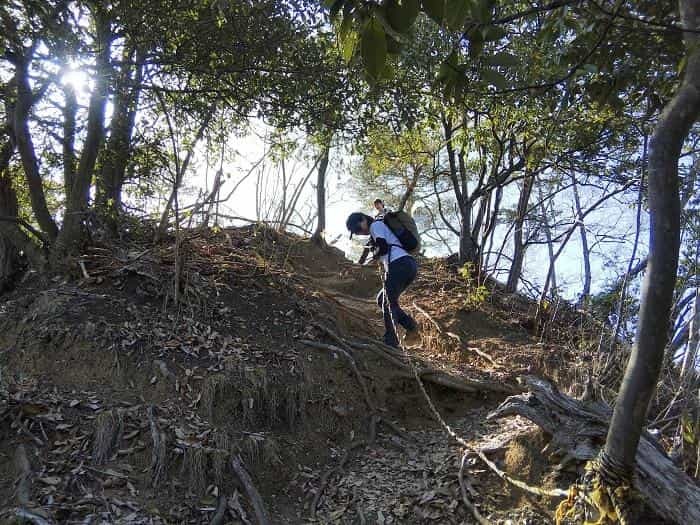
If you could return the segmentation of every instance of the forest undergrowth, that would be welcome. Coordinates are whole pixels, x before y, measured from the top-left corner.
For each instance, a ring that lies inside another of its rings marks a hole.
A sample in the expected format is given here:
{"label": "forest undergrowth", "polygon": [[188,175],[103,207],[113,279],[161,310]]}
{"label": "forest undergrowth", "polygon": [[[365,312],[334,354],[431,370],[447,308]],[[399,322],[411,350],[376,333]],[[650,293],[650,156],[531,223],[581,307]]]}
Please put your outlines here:
{"label": "forest undergrowth", "polygon": [[[567,443],[532,410],[533,400],[576,409],[585,402],[605,406],[613,398],[626,356],[622,345],[613,358],[598,351],[609,330],[606,325],[562,301],[543,306],[519,294],[505,294],[500,284],[460,270],[448,259],[422,259],[418,280],[405,296],[405,304],[421,323],[422,345],[407,355],[381,344],[381,317],[373,298],[381,283],[376,268],[352,265],[338,249],[259,226],[216,231],[192,230],[158,244],[143,240],[93,246],[74,264],[75,276],[47,279],[31,272],[3,300],[0,345],[0,497],[3,522],[62,523],[473,523],[551,523],[565,490],[583,473],[584,464],[604,441],[604,433],[592,432],[580,440],[571,432]],[[455,442],[435,419],[426,398],[463,442]],[[657,408],[669,403],[660,388]],[[673,445],[661,432],[659,448]]]}

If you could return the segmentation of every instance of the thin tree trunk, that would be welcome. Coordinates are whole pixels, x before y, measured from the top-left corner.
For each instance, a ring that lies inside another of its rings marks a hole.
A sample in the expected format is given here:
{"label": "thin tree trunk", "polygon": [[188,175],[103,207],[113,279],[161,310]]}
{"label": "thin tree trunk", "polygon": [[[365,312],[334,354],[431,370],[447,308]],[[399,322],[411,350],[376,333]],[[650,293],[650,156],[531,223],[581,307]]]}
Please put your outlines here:
{"label": "thin tree trunk", "polygon": [[525,256],[526,247],[523,241],[523,226],[526,218],[530,196],[534,182],[534,177],[530,176],[525,178],[519,197],[516,214],[514,230],[513,247],[513,258],[506,286],[506,291],[510,293],[516,292],[521,275]]}
{"label": "thin tree trunk", "polygon": [[214,115],[217,103],[213,103],[209,108],[195,135],[194,139],[190,145],[182,163],[179,160],[179,152],[176,144],[175,131],[169,116],[167,112],[167,108],[160,92],[156,91],[159,101],[167,119],[172,144],[175,163],[175,179],[172,190],[162,215],[156,235],[157,239],[161,238],[165,233],[167,229],[169,216],[176,196],[193,155],[196,144],[201,140],[210,122]]}
{"label": "thin tree trunk", "polygon": [[538,184],[538,196],[540,201],[543,227],[547,244],[548,254],[550,262],[547,275],[543,287],[543,292],[542,297],[544,298],[550,286],[555,294],[557,289],[556,272],[555,266],[556,260],[554,253],[553,241],[549,221],[549,213],[543,197],[542,186]]}
{"label": "thin tree trunk", "polygon": [[131,139],[135,123],[135,116],[140,93],[143,67],[143,53],[138,53],[133,64],[134,54],[133,49],[126,49],[123,58],[124,64],[120,73],[117,85],[113,112],[110,125],[110,134],[105,146],[102,161],[102,166],[97,178],[96,197],[96,208],[107,224],[109,230],[114,234],[117,226],[116,221],[121,210],[122,190],[131,147]]}
{"label": "thin tree trunk", "polygon": [[616,401],[601,460],[604,476],[627,478],[634,467],[635,456],[651,399],[654,393],[659,376],[668,334],[669,317],[676,279],[680,242],[680,211],[678,163],[684,142],[700,112],[700,51],[698,30],[700,26],[700,4],[693,0],[679,0],[682,26],[695,32],[684,34],[687,51],[687,62],[683,82],[659,119],[649,144],[649,179],[650,249],[648,270],[643,284],[638,326],[635,341]]}
{"label": "thin tree trunk", "polygon": [[17,88],[16,106],[14,107],[7,103],[10,99],[6,98],[6,109],[13,122],[13,132],[23,167],[33,211],[39,226],[52,241],[58,236],[58,228],[48,209],[38,163],[32,138],[30,133],[28,119],[35,100],[29,84],[27,64],[22,59],[16,66],[16,73],[15,77]]}
{"label": "thin tree trunk", "polygon": [[586,230],[582,215],[582,211],[579,193],[578,192],[576,177],[571,175],[575,207],[576,217],[580,233],[582,246],[582,254],[584,265],[584,283],[580,299],[581,305],[586,305],[590,297],[591,283],[592,279],[591,270],[590,253]]}
{"label": "thin tree trunk", "polygon": [[[610,345],[611,352],[617,340],[622,326],[624,322],[624,308],[629,280],[640,272],[634,273],[633,265],[638,249],[641,230],[641,220],[643,201],[645,175],[647,167],[647,155],[648,137],[645,133],[644,139],[643,162],[638,190],[636,218],[635,225],[635,234],[632,252],[628,264],[627,270],[620,285],[615,324]],[[647,259],[644,262],[645,269]]]}
{"label": "thin tree trunk", "polygon": [[690,378],[694,378],[697,373],[695,364],[698,352],[698,348],[700,344],[700,286],[696,287],[691,319],[689,325],[687,347],[681,370],[681,377],[686,385],[691,383]]}
{"label": "thin tree trunk", "polygon": [[63,225],[57,243],[57,250],[56,255],[60,257],[67,253],[78,249],[83,239],[83,229],[84,217],[89,201],[89,192],[94,172],[96,161],[102,145],[104,136],[105,112],[108,98],[111,42],[113,37],[111,33],[110,22],[98,6],[94,15],[97,33],[96,40],[97,51],[96,62],[96,76],[94,89],[90,99],[88,110],[87,132],[76,175],[71,188],[70,195],[66,203],[66,209]]}
{"label": "thin tree trunk", "polygon": [[311,238],[316,242],[323,242],[326,225],[326,177],[329,160],[330,144],[329,139],[323,148],[321,159],[318,167],[317,178],[317,221],[316,228]]}
{"label": "thin tree trunk", "polygon": [[466,185],[466,168],[464,165],[464,159],[460,155],[460,166],[458,170],[455,148],[454,150],[452,127],[451,121],[443,114],[442,122],[449,167],[449,176],[452,183],[460,218],[459,241],[459,260],[461,264],[468,262],[476,264],[478,256],[476,244],[471,235],[472,231],[471,224],[471,204],[464,192]]}
{"label": "thin tree trunk", "polygon": [[63,88],[64,93],[63,122],[63,133],[62,144],[63,154],[64,188],[66,202],[70,199],[71,192],[75,178],[76,161],[75,148],[76,124],[77,100],[73,87],[68,84]]}

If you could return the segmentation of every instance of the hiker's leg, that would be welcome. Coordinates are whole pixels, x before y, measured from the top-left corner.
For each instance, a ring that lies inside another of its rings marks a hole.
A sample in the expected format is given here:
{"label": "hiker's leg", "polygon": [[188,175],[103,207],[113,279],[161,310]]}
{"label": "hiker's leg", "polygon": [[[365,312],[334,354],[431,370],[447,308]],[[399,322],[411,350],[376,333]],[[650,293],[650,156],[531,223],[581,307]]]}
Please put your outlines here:
{"label": "hiker's leg", "polygon": [[407,330],[414,330],[417,325],[414,319],[403,310],[400,306],[399,299],[401,294],[414,281],[417,271],[417,266],[415,260],[410,257],[404,257],[394,262],[390,265],[391,283],[389,287],[389,278],[387,278],[387,294],[394,320],[398,324],[402,326]]}
{"label": "hiker's leg", "polygon": [[382,311],[385,326],[384,343],[393,347],[398,347],[398,338],[393,326],[388,302],[385,300],[382,288],[377,295],[377,303]]}
{"label": "hiker's leg", "polygon": [[416,325],[415,321],[405,312],[401,308],[399,302],[400,295],[413,280],[416,272],[415,261],[411,258],[407,257],[398,260],[391,263],[385,285],[389,306],[395,323],[409,330],[415,329]]}

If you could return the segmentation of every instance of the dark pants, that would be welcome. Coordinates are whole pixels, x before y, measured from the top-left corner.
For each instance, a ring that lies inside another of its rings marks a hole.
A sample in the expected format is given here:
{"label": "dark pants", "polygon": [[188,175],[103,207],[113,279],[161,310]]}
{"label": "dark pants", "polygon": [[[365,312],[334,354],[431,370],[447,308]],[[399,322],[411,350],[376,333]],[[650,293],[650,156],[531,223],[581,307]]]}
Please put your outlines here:
{"label": "dark pants", "polygon": [[377,304],[382,308],[385,326],[384,342],[388,345],[398,347],[398,338],[392,323],[392,316],[395,323],[410,331],[416,328],[416,322],[400,308],[399,297],[414,280],[417,273],[417,263],[411,256],[405,256],[390,263],[385,280],[385,286],[387,301],[384,297],[384,290],[380,290],[377,296]]}

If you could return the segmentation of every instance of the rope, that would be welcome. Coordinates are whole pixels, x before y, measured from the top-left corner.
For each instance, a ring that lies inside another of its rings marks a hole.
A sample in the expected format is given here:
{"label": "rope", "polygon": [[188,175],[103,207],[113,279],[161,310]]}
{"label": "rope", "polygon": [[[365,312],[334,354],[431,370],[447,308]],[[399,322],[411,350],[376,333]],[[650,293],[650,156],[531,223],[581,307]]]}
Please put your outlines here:
{"label": "rope", "polygon": [[[411,368],[420,390],[427,403],[431,413],[435,419],[446,433],[464,448],[478,456],[489,468],[493,469],[499,477],[528,492],[541,496],[556,497],[566,497],[569,492],[559,489],[550,490],[538,487],[533,487],[509,475],[497,468],[495,464],[487,458],[483,452],[470,444],[463,438],[457,434],[454,430],[444,419],[437,408],[428,392],[420,375],[420,371],[418,367],[405,346],[400,341],[395,320],[391,309],[386,290],[386,282],[385,273],[380,270],[380,276],[382,284],[383,306],[389,309],[389,315],[398,344]],[[388,273],[389,257],[387,255],[387,269],[386,273]]]}

